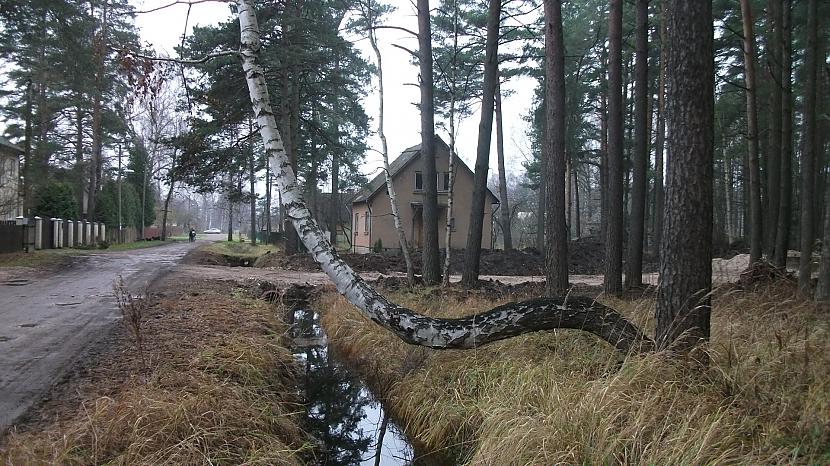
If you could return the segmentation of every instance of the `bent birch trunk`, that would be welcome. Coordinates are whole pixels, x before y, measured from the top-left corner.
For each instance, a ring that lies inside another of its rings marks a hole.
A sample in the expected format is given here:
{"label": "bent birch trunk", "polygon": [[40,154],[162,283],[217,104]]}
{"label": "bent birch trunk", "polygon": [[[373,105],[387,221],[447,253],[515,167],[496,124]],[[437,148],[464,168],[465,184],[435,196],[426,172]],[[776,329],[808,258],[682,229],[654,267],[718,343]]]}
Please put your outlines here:
{"label": "bent birch trunk", "polygon": [[241,57],[254,113],[265,145],[266,155],[270,158],[276,174],[276,184],[281,192],[287,215],[307,249],[343,295],[367,317],[393,333],[407,343],[439,349],[467,349],[529,332],[565,328],[583,330],[594,334],[625,352],[651,351],[654,347],[653,341],[616,311],[583,297],[535,299],[519,303],[509,303],[477,315],[454,319],[441,319],[424,316],[390,302],[362,279],[340,258],[319,226],[313,219],[305,203],[284,147],[271,106],[263,70],[258,61],[261,44],[258,25],[252,0],[237,0],[241,33]]}

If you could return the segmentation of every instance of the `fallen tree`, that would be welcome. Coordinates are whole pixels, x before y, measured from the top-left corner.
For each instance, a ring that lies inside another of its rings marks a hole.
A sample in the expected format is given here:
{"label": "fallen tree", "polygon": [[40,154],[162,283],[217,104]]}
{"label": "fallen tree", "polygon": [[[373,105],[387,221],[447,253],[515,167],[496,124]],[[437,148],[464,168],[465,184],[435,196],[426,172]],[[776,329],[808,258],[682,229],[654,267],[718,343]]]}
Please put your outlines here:
{"label": "fallen tree", "polygon": [[241,31],[241,57],[254,113],[263,139],[266,152],[276,172],[276,183],[281,193],[286,213],[307,249],[343,295],[368,318],[392,332],[407,343],[439,349],[467,349],[525,333],[563,328],[582,330],[593,334],[622,351],[642,352],[655,350],[654,342],[636,326],[616,311],[587,298],[544,298],[502,305],[484,313],[458,319],[441,319],[424,316],[390,302],[356,274],[338,255],[319,225],[314,221],[305,203],[278,130],[259,56],[262,45],[253,0],[238,0],[237,5]]}

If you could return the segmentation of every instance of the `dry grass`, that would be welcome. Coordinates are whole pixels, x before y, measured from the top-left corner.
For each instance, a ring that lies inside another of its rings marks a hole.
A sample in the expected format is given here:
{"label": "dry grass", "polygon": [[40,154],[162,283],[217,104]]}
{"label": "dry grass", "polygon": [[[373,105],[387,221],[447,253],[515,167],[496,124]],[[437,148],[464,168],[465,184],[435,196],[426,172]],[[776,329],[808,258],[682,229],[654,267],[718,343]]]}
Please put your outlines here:
{"label": "dry grass", "polygon": [[[526,335],[471,351],[434,351],[405,345],[355,311],[341,298],[329,294],[319,305],[325,312],[323,324],[339,353],[363,369],[375,391],[387,399],[386,406],[403,425],[408,434],[429,451],[442,451],[454,462],[472,464],[706,464],[717,463],[772,464],[789,463],[818,464],[830,462],[830,340],[827,313],[798,298],[789,285],[776,285],[754,292],[722,292],[715,297],[712,321],[711,366],[706,370],[662,354],[623,357],[592,336],[571,330]],[[478,297],[467,300],[401,293],[391,296],[395,301],[432,315],[455,316],[489,308],[500,303]],[[633,301],[604,300],[649,329],[653,302],[645,298]]]}
{"label": "dry grass", "polygon": [[[299,407],[294,388],[294,363],[291,353],[279,342],[285,326],[265,303],[222,289],[222,285],[208,283],[163,299],[150,310],[151,315],[142,328],[152,370],[142,372],[139,357],[125,346],[114,366],[131,368],[131,376],[113,388],[110,394],[87,397],[82,406],[75,414],[45,427],[10,435],[5,450],[0,452],[2,464],[120,464],[301,464],[299,453],[311,447],[307,437],[297,426]],[[188,289],[184,284],[174,283],[177,287]]]}

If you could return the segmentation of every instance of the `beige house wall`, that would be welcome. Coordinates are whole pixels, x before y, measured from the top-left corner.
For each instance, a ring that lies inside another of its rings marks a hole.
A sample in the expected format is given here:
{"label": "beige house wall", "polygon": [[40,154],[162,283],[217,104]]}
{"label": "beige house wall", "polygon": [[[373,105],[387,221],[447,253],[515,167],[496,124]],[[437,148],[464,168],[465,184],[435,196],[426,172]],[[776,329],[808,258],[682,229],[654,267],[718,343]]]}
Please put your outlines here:
{"label": "beige house wall", "polygon": [[369,232],[365,227],[365,218],[370,214],[366,202],[353,204],[352,213],[352,250],[355,252],[366,253],[371,251],[371,246]]}
{"label": "beige house wall", "polygon": [[[399,249],[399,243],[392,216],[389,198],[385,186],[366,202],[353,204],[352,221],[354,221],[355,214],[359,215],[359,232],[353,233],[353,251],[360,253],[371,252],[371,248],[380,239],[385,249]],[[422,172],[421,158],[418,156],[399,172],[393,178],[404,231],[411,246],[417,248],[422,247],[420,209],[414,207],[423,205],[423,190],[416,190],[416,172]],[[454,190],[453,214],[455,226],[452,236],[452,248],[461,249],[465,248],[469,227],[469,216],[471,208],[473,192],[473,173],[467,168],[456,165],[457,169]],[[439,248],[446,248],[445,233],[447,206],[447,192],[441,190],[444,181],[440,180],[438,197],[439,211]],[[489,249],[492,235],[492,205],[497,199],[489,193],[489,201],[485,202],[484,225],[482,237],[482,247]],[[448,172],[449,162],[449,152],[440,144],[436,144],[436,170],[440,173]],[[370,214],[370,235],[364,235],[364,219],[366,214]]]}

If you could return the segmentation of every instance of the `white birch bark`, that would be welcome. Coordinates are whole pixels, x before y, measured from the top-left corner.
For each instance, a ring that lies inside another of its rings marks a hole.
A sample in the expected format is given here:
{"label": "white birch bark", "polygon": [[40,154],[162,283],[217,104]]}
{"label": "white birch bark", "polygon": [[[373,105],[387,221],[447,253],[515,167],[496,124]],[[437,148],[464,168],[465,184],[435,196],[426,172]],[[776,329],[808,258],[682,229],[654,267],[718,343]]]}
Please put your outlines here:
{"label": "white birch bark", "polygon": [[390,170],[387,141],[384,131],[384,95],[383,78],[382,57],[378,47],[374,27],[374,21],[371,2],[367,2],[367,9],[368,37],[377,61],[377,68],[379,99],[378,135],[381,140],[385,179],[387,189],[390,200],[393,219],[399,242],[406,266],[408,283],[410,288],[415,285],[414,269],[411,258],[407,239],[401,221],[397,199]]}
{"label": "white birch bark", "polygon": [[305,203],[279,133],[269,97],[263,70],[258,61],[261,44],[257,20],[252,0],[237,0],[241,34],[241,57],[254,113],[266,151],[275,172],[275,183],[282,194],[287,217],[292,223],[302,241],[322,269],[336,285],[337,290],[362,312],[364,316],[391,331],[405,342],[440,349],[466,349],[529,332],[562,328],[578,329],[595,334],[622,351],[651,351],[654,346],[652,340],[618,313],[590,299],[581,297],[536,299],[518,303],[508,303],[481,314],[455,319],[441,319],[424,316],[390,302],[356,274],[338,255],[323,231],[313,219]]}
{"label": "white birch bark", "polygon": [[451,251],[454,193],[455,171],[455,114],[456,92],[456,58],[458,51],[458,17],[457,0],[453,4],[454,9],[453,24],[453,55],[450,72],[450,77],[451,95],[449,117],[450,135],[448,170],[449,173],[447,201],[447,218],[445,230],[445,256],[442,274],[442,287],[448,287],[450,282]]}

